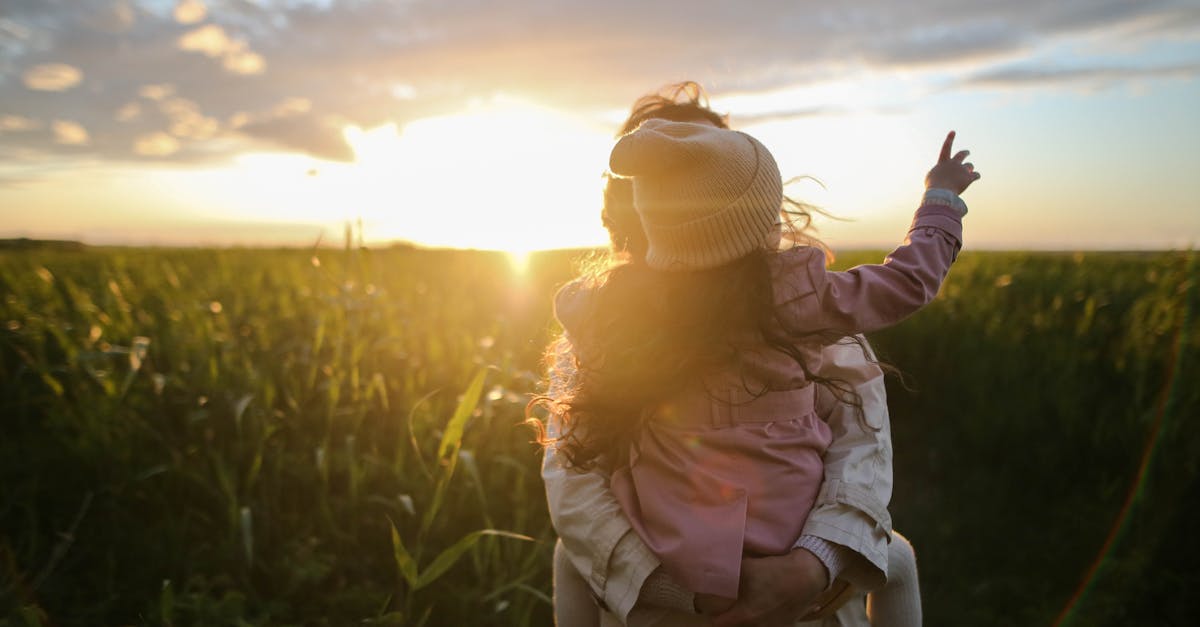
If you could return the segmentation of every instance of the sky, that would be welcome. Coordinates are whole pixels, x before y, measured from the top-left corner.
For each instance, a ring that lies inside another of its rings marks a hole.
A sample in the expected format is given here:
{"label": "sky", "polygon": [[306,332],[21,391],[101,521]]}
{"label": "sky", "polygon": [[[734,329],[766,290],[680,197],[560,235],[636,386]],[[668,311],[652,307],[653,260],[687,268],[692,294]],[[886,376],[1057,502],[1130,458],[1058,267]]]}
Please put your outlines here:
{"label": "sky", "polygon": [[0,238],[31,237],[126,245],[340,245],[345,223],[360,224],[364,241],[525,251],[606,243],[599,215],[601,178],[617,128],[636,97],[669,83],[693,79],[706,88],[712,107],[769,147],[786,177],[809,176],[787,190],[832,214],[817,221],[818,235],[835,248],[885,247],[901,241],[945,133],[953,129],[983,178],[966,191],[965,245],[982,249],[1183,249],[1200,243],[1200,1],[868,0],[859,2],[666,0],[661,2],[556,0],[0,0]]}

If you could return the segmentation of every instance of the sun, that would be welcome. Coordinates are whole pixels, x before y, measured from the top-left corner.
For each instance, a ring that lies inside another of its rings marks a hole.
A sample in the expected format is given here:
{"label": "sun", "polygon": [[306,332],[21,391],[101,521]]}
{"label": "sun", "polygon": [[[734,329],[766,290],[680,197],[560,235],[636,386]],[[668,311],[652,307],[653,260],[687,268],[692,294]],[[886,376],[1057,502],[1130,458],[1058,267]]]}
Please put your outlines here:
{"label": "sun", "polygon": [[370,129],[348,127],[344,134],[357,159],[341,181],[343,201],[360,213],[368,241],[405,240],[425,245],[502,250],[525,256],[533,250],[601,244],[606,240],[599,219],[601,177],[613,139],[604,130],[584,120],[541,106],[509,97],[478,102],[455,114],[421,119],[402,127],[390,124]]}

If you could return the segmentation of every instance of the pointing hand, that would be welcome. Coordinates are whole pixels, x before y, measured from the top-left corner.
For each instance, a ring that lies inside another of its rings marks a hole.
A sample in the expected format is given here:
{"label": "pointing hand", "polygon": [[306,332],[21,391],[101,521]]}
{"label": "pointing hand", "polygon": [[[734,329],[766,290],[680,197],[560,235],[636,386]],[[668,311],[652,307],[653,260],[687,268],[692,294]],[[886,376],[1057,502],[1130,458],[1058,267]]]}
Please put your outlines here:
{"label": "pointing hand", "polygon": [[955,136],[955,131],[950,131],[943,143],[937,164],[929,171],[926,177],[926,188],[938,188],[947,189],[957,194],[961,194],[972,183],[980,178],[981,174],[975,170],[973,163],[963,161],[970,153],[966,150],[962,150],[950,157]]}

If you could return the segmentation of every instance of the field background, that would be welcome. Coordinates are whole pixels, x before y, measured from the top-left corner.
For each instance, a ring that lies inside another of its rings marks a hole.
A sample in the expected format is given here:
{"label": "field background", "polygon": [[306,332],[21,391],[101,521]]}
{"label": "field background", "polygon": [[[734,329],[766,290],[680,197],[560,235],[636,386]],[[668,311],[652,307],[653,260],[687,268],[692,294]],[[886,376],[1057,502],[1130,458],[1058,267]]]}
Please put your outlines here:
{"label": "field background", "polygon": [[[349,249],[337,251],[261,250],[34,249],[0,253],[0,624],[23,625],[544,625],[548,623],[552,540],[531,432],[520,423],[526,398],[539,387],[541,350],[553,334],[549,296],[573,271],[579,252],[536,254],[521,274],[499,253]],[[1193,529],[1200,510],[1200,405],[1199,262],[1195,253],[965,253],[934,304],[902,325],[870,337],[881,356],[906,374],[889,382],[895,449],[894,521],[917,547],[927,625],[1191,625],[1200,613],[1200,543]],[[859,253],[839,256],[840,267],[879,258]]]}

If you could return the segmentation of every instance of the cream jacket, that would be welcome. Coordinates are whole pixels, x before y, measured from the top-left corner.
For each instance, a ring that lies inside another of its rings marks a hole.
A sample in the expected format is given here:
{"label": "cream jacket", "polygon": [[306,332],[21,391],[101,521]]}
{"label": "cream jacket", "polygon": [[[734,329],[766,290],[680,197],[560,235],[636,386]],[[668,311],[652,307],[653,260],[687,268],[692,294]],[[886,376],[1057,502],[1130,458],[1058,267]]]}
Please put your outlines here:
{"label": "cream jacket", "polygon": [[[837,344],[824,349],[820,375],[845,380],[861,395],[868,428],[862,425],[855,410],[837,401],[822,388],[818,394],[818,415],[826,416],[834,438],[824,457],[825,478],[816,503],[801,533],[845,546],[864,558],[864,566],[854,571],[851,582],[867,590],[879,588],[886,582],[887,545],[891,537],[891,520],[887,510],[892,490],[892,449],[883,373],[856,344]],[[610,490],[607,476],[598,472],[579,473],[565,467],[552,446],[546,448],[542,470],[552,522],[575,569],[587,579],[598,605],[626,623],[646,578],[660,563],[635,533]],[[551,396],[572,376],[565,351],[551,376]],[[552,418],[548,427],[551,436],[556,435],[557,426]]]}

